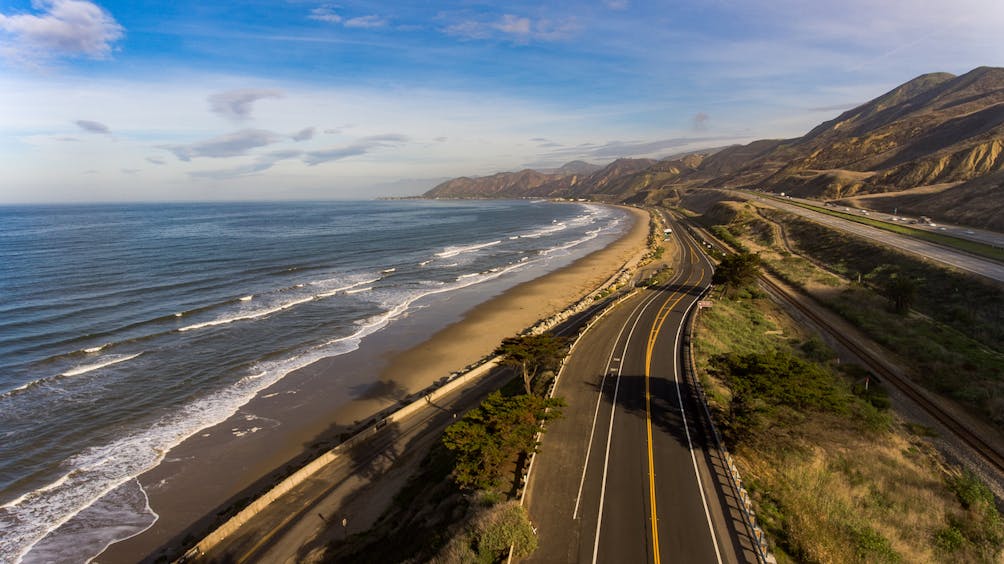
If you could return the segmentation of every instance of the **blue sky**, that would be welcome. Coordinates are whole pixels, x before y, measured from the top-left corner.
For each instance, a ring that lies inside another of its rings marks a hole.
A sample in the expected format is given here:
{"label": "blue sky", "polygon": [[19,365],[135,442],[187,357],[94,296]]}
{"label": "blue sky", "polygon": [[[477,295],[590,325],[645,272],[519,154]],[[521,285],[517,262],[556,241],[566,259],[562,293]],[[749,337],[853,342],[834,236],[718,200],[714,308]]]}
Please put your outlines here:
{"label": "blue sky", "polygon": [[0,202],[353,198],[416,194],[447,177],[556,166],[577,158],[601,164],[619,157],[652,157],[773,137],[792,137],[917,75],[938,70],[960,74],[978,66],[1004,64],[1004,5],[997,0],[841,0],[690,0],[651,2],[620,0],[533,3],[262,0],[239,2],[172,1],[0,0]]}

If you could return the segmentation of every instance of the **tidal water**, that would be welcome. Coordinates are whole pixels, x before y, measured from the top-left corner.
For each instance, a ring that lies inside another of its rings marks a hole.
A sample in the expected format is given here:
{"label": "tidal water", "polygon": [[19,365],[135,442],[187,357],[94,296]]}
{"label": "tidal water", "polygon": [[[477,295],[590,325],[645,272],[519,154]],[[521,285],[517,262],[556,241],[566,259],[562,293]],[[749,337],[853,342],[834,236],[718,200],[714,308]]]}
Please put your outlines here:
{"label": "tidal water", "polygon": [[542,273],[615,239],[628,224],[624,211],[595,205],[518,201],[494,202],[378,201],[352,202],[101,205],[0,207],[0,562],[61,560],[71,553],[86,561],[112,542],[144,531],[156,519],[135,477],[159,463],[170,448],[202,429],[226,419],[258,392],[313,361],[355,350],[362,340],[406,315],[424,298],[489,282],[497,283]]}

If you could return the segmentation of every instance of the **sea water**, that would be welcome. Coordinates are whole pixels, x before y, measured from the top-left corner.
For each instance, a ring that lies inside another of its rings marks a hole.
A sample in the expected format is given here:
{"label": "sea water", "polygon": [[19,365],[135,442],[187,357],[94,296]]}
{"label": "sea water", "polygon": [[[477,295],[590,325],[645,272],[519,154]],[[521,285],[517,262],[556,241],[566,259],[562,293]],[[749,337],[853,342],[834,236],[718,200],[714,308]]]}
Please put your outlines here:
{"label": "sea water", "polygon": [[140,533],[156,520],[136,477],[160,462],[171,447],[204,428],[223,421],[257,393],[293,371],[319,359],[353,351],[365,337],[389,326],[427,298],[490,282],[494,285],[542,274],[619,237],[628,222],[623,211],[597,205],[518,201],[410,201],[32,206],[0,207],[0,562],[65,560],[69,554],[86,561],[112,542]]}

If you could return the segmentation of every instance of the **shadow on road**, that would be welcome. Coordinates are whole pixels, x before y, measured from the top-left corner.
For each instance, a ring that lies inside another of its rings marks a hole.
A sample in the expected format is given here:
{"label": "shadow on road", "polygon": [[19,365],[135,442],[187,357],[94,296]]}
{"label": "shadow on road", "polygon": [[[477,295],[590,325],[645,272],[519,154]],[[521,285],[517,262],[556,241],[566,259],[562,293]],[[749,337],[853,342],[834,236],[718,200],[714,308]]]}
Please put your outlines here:
{"label": "shadow on road", "polygon": [[[654,376],[649,378],[651,420],[653,425],[653,432],[658,432],[673,437],[683,448],[689,448],[692,443],[694,449],[707,449],[711,444],[702,423],[697,420],[694,414],[698,406],[693,399],[694,390],[688,382],[679,382],[679,396],[676,383],[665,378]],[[646,418],[645,389],[645,377],[641,375],[620,375],[618,388],[617,376],[607,376],[601,390],[605,399],[630,415],[642,418]],[[680,408],[680,399],[682,395],[686,412],[686,424],[690,432],[690,443],[684,425],[684,416]],[[599,390],[601,378],[597,378],[597,383],[592,384],[593,388]],[[615,387],[617,396],[614,402]]]}

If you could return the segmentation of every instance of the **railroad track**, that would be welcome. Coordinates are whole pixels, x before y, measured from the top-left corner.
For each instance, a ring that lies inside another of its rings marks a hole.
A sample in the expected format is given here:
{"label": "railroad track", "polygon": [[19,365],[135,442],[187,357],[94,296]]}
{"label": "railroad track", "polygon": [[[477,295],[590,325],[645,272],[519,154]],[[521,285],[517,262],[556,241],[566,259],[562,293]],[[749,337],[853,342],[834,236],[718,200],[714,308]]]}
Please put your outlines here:
{"label": "railroad track", "polygon": [[[926,412],[971,449],[997,472],[1004,473],[1004,455],[930,398],[913,383],[902,377],[871,352],[832,327],[829,322],[814,310],[793,297],[790,290],[778,284],[765,276],[760,276],[760,282],[778,296],[828,333],[845,348],[860,359],[866,368],[893,386]],[[733,251],[705,230],[691,226],[701,237],[722,252],[729,253]]]}

